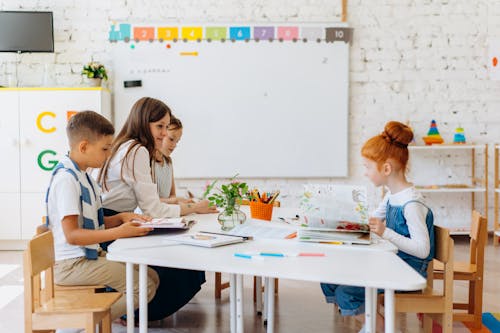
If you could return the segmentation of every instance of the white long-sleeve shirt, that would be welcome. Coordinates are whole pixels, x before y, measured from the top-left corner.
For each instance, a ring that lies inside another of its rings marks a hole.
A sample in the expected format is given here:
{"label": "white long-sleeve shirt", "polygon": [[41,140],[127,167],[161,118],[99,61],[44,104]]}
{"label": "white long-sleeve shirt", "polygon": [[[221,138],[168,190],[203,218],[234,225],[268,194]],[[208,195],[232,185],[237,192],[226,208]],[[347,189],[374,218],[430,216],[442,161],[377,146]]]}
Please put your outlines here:
{"label": "white long-sleeve shirt", "polygon": [[[102,198],[104,207],[110,209],[120,212],[130,212],[139,207],[143,213],[155,218],[168,217],[180,217],[180,206],[167,204],[160,201],[157,185],[153,182],[150,164],[149,152],[143,145],[136,145],[125,160],[125,155],[133,141],[129,140],[121,145],[115,155],[110,162],[108,172],[106,179],[106,188],[103,187],[103,193]],[[121,176],[122,170],[123,163],[123,173]]]}
{"label": "white long-sleeve shirt", "polygon": [[[406,205],[404,211],[404,216],[406,220],[410,237],[406,237],[387,227],[381,237],[393,243],[400,250],[418,258],[424,259],[429,255],[430,249],[430,238],[426,223],[426,219],[428,208],[420,203],[411,202]],[[415,200],[425,203],[421,194],[413,186],[396,193],[392,193],[388,192],[376,210],[372,214],[371,216],[385,220],[386,216],[386,210],[388,201],[393,206],[401,206],[410,201]]]}

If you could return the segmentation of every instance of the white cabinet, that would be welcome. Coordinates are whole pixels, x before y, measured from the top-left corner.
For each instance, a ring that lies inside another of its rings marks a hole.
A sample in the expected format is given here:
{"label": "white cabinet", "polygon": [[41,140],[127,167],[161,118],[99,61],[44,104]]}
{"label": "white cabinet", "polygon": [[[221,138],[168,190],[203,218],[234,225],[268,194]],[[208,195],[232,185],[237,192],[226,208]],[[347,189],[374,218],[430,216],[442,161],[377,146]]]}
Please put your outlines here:
{"label": "white cabinet", "polygon": [[59,160],[68,150],[65,128],[68,120],[75,112],[86,110],[92,110],[102,114],[111,120],[110,96],[109,91],[101,88],[7,88],[0,90],[0,98],[3,108],[0,123],[0,147],[4,156],[0,169],[0,208],[4,217],[0,222],[0,240],[11,240],[30,239],[34,234],[36,226],[40,224],[45,213],[45,194],[52,171]]}
{"label": "white cabinet", "polygon": [[476,209],[482,214],[486,216],[488,211],[488,144],[454,144],[452,145],[409,146],[410,154],[409,178],[424,195],[427,203],[431,206],[435,215],[435,223],[450,229],[453,234],[469,234],[472,210]]}

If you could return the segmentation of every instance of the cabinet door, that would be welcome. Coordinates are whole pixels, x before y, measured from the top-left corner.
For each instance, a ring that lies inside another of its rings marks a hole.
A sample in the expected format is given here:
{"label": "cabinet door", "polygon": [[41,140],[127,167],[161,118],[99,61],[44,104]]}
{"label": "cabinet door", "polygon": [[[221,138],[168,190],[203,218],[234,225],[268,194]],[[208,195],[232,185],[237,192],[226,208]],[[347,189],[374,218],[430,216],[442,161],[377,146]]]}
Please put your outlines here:
{"label": "cabinet door", "polygon": [[45,192],[53,169],[62,156],[67,153],[69,149],[65,131],[67,120],[75,112],[83,110],[93,110],[101,112],[100,90],[42,90],[38,91],[20,91],[20,133],[21,145],[20,149],[21,191],[30,193]]}
{"label": "cabinet door", "polygon": [[0,118],[0,148],[3,157],[0,163],[0,208],[2,216],[0,223],[0,239],[9,240],[15,240],[20,239],[21,232],[20,213],[20,193],[19,146],[19,132],[18,91],[10,90],[0,90],[0,99],[2,102],[2,115]]}
{"label": "cabinet door", "polygon": [[24,239],[31,239],[36,233],[36,227],[43,223],[43,218],[46,214],[45,199],[45,193],[21,193],[21,212],[20,221],[22,221],[20,230],[21,238]]}
{"label": "cabinet door", "polygon": [[0,193],[18,193],[20,190],[19,179],[20,181],[19,160],[19,130],[18,91],[4,90],[6,91],[0,91],[0,99],[2,103],[2,110],[0,120],[0,150],[2,153],[2,162],[0,162]]}
{"label": "cabinet door", "polygon": [[19,240],[21,236],[20,201],[20,197],[19,193],[0,193],[0,200],[2,212],[2,217],[0,220],[0,239],[5,240]]}
{"label": "cabinet door", "polygon": [[59,90],[31,90],[21,91],[19,101],[20,127],[20,189],[21,193],[20,200],[20,216],[21,226],[20,231],[22,239],[29,239],[34,235],[36,227],[42,223],[42,217],[46,215],[45,204],[45,195],[52,171],[62,156],[67,153],[69,149],[65,131],[68,119],[75,113],[82,110],[92,110],[101,113],[101,91],[88,89],[77,90],[69,89]]}

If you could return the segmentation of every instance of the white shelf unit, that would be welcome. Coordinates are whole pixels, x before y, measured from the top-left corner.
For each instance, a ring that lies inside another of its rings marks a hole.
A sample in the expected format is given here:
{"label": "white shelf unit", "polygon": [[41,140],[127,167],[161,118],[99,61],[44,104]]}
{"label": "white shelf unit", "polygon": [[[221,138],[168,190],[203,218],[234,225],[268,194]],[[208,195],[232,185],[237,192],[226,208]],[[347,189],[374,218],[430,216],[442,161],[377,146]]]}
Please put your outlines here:
{"label": "white shelf unit", "polygon": [[[428,198],[436,194],[441,193],[449,200],[446,195],[466,195],[470,194],[470,214],[475,209],[486,215],[488,210],[488,144],[440,144],[442,145],[419,146],[409,146],[410,154],[410,178],[429,174],[426,180],[428,183],[432,179],[435,183],[420,184],[417,180],[414,185],[427,197],[427,201],[432,206],[436,204],[436,200]],[[434,154],[435,159],[430,159],[431,162],[438,161],[438,169],[442,169],[448,171],[450,175],[446,178],[436,172],[433,176],[430,169],[425,170],[425,165],[420,169],[412,170],[412,165],[424,156],[423,154]],[[468,234],[470,230],[471,215],[465,215],[465,219],[459,221],[454,219],[445,224],[443,220],[435,219],[436,224],[443,225],[450,228],[452,234],[458,235],[463,234]],[[453,183],[454,178],[458,178],[453,170],[454,166],[446,163],[448,159],[461,167],[463,173],[469,173],[466,175],[460,175],[463,180],[465,176],[466,181],[462,181],[458,183]],[[485,207],[477,207],[476,200],[482,196]],[[449,206],[445,209],[452,210],[459,207]],[[481,170],[477,165],[481,164]],[[469,153],[470,157],[466,157]],[[482,163],[480,158],[482,155]]]}
{"label": "white shelf unit", "polygon": [[500,178],[499,161],[500,145],[495,143],[494,148],[494,232],[493,241],[495,246],[498,246],[500,237],[500,231],[499,212]]}

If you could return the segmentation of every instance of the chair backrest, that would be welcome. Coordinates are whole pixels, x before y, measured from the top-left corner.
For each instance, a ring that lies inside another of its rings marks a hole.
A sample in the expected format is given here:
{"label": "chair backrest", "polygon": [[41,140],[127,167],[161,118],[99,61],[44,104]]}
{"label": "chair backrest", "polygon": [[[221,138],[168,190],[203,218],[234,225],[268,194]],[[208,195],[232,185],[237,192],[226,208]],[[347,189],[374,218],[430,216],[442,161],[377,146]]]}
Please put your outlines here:
{"label": "chair backrest", "polygon": [[484,252],[487,240],[487,219],[478,212],[474,210],[472,213],[472,221],[470,235],[470,263],[476,265],[476,269],[478,273],[483,271],[484,261]]}
{"label": "chair backrest", "polygon": [[39,235],[50,230],[49,229],[45,224],[40,224],[42,225],[38,225],[36,229],[36,235]]}
{"label": "chair backrest", "polygon": [[25,309],[25,318],[30,318],[35,309],[39,307],[44,303],[54,297],[53,267],[55,262],[54,245],[54,239],[51,231],[48,231],[34,237],[28,244],[27,248],[24,252],[24,275]]}
{"label": "chair backrest", "polygon": [[[451,312],[453,304],[453,280],[454,242],[450,235],[449,229],[434,225],[435,241],[435,254],[434,259],[443,263],[443,295],[447,300],[448,306]],[[433,280],[433,270],[428,271],[428,280]]]}

